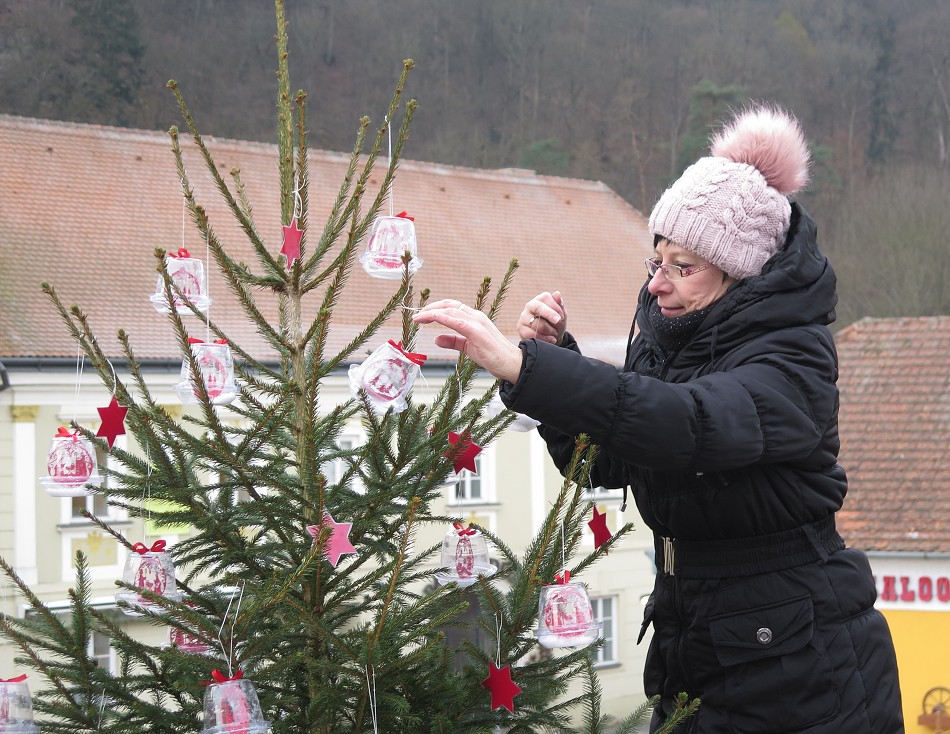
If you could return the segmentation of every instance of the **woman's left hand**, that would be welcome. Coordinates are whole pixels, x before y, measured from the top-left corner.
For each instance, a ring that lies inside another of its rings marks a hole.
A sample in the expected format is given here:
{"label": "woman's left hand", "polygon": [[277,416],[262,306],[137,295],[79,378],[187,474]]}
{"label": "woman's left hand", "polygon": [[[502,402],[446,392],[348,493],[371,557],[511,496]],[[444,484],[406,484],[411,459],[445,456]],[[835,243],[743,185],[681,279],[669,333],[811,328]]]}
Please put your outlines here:
{"label": "woman's left hand", "polygon": [[444,299],[426,305],[412,317],[415,322],[421,324],[437,323],[452,330],[455,334],[441,334],[435,337],[436,345],[463,353],[498,379],[516,382],[520,374],[522,363],[522,354],[520,348],[507,339],[485,314],[454,299]]}

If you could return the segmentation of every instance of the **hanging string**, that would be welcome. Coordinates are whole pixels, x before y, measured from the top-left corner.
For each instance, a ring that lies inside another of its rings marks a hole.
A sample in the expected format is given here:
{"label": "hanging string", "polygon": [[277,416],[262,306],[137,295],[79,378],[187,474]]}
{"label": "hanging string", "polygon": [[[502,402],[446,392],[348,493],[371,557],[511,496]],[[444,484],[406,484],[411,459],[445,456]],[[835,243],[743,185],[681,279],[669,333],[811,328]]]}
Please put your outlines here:
{"label": "hanging string", "polygon": [[187,202],[185,184],[183,178],[180,182],[182,193],[182,223],[181,248],[185,250],[186,221]]}
{"label": "hanging string", "polygon": [[206,259],[205,263],[206,275],[206,286],[207,308],[205,315],[206,327],[206,332],[205,343],[211,343],[210,333],[211,307],[210,284],[211,279],[210,258],[210,234],[206,225],[205,235],[206,243]]}
{"label": "hanging string", "polygon": [[[392,147],[391,122],[389,116],[387,115],[384,121],[387,129],[388,147],[387,160],[388,166],[391,167],[392,159]],[[394,217],[394,180],[390,182],[389,193],[389,216]]]}
{"label": "hanging string", "polygon": [[[233,662],[235,642],[235,629],[240,610],[241,603],[243,599],[244,585],[242,580],[240,587],[232,592],[228,605],[222,618],[222,622],[218,632],[217,641],[227,661],[228,667],[228,675],[233,677]],[[230,650],[225,647],[222,638],[222,634],[232,605],[236,594],[238,595],[238,601],[230,631]]]}
{"label": "hanging string", "polygon": [[74,408],[72,422],[74,425],[77,421],[77,414],[80,391],[80,387],[82,371],[84,364],[84,354],[80,345],[77,344],[77,361],[76,386],[74,402]]}
{"label": "hanging string", "polygon": [[106,700],[106,691],[107,690],[103,689],[100,695],[100,703],[98,719],[97,726],[97,731],[101,731],[102,726],[102,722]]}
{"label": "hanging string", "polygon": [[113,365],[110,360],[107,360],[107,364],[109,365],[113,380],[113,384],[112,395],[114,397],[117,391],[117,374],[115,369]]}
{"label": "hanging string", "polygon": [[495,664],[496,668],[501,668],[501,645],[502,623],[500,615],[496,613],[495,617],[496,625],[496,657]]}
{"label": "hanging string", "polygon": [[365,669],[367,684],[367,689],[370,712],[374,734],[378,734],[377,704],[376,691],[375,670],[367,665]]}
{"label": "hanging string", "polygon": [[146,515],[145,522],[144,533],[146,540],[149,534],[149,529],[151,525],[151,513],[150,482],[153,467],[150,458],[150,447],[146,444],[146,457],[147,469],[143,491],[142,500]]}
{"label": "hanging string", "polygon": [[300,194],[299,172],[295,172],[294,177],[294,206],[292,216],[292,221],[302,215],[302,198]]}
{"label": "hanging string", "polygon": [[560,528],[561,532],[561,544],[562,566],[562,571],[566,569],[566,562],[565,539],[564,522],[562,517]]}

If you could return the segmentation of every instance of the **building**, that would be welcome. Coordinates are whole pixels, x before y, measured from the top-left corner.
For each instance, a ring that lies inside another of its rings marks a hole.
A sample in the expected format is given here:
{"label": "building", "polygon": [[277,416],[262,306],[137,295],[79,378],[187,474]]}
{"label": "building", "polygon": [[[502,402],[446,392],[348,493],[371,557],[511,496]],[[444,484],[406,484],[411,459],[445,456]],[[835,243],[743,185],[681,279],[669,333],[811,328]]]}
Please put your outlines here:
{"label": "building", "polygon": [[[86,508],[105,518],[133,542],[157,537],[153,529],[108,506],[102,496],[63,498],[49,496],[36,480],[46,473],[48,448],[57,428],[74,420],[95,430],[110,395],[92,371],[78,359],[77,347],[39,284],[49,282],[65,304],[81,306],[120,377],[128,377],[115,334],[120,326],[128,333],[154,396],[172,412],[183,413],[175,391],[182,357],[166,320],[148,303],[156,282],[156,246],[172,252],[183,246],[199,258],[207,250],[186,216],[168,134],[0,116],[0,457],[0,553],[46,604],[65,609],[75,553],[81,549],[90,559],[97,603],[109,609],[125,563],[125,550],[81,515]],[[590,356],[621,362],[638,289],[644,280],[642,260],[652,249],[644,218],[601,183],[540,176],[525,170],[488,171],[404,161],[396,178],[392,203],[414,216],[423,268],[413,277],[417,289],[430,288],[434,296],[472,300],[485,275],[499,281],[513,257],[521,264],[497,323],[512,326],[525,301],[542,290],[562,289],[568,304],[571,327]],[[458,493],[445,492],[452,511],[492,529],[516,549],[526,546],[562,482],[536,433],[508,432],[481,454],[479,474],[467,477]],[[585,577],[606,630],[607,643],[600,653],[605,712],[623,716],[642,700],[641,670],[646,645],[635,646],[642,614],[641,598],[652,588],[651,536],[640,527]],[[237,168],[253,207],[256,228],[276,256],[282,244],[276,150],[274,145],[205,138],[224,177]],[[394,291],[394,283],[367,277],[356,268],[335,312],[330,349],[339,348],[365,325]],[[236,260],[255,261],[245,238],[228,212],[197,152],[182,138],[189,181],[223,245]],[[339,188],[349,156],[313,151],[309,161],[310,222],[322,222]],[[212,317],[235,342],[253,351],[263,348],[252,326],[244,323],[222,280],[211,277]],[[415,392],[418,399],[434,396],[455,357],[423,342],[430,360]],[[626,522],[617,493],[594,494],[612,530]],[[0,582],[0,612],[22,616],[28,611],[5,579]],[[350,398],[343,372],[324,388],[327,405]],[[0,641],[0,677],[11,676],[15,649]],[[124,617],[144,639],[157,643],[165,632]],[[103,665],[114,665],[107,638],[92,642]],[[341,440],[361,441],[359,425]]]}
{"label": "building", "polygon": [[839,518],[839,528],[848,545],[866,549],[876,580],[879,606],[889,623],[897,651],[907,734],[923,734],[950,727],[950,718],[938,726],[933,709],[941,704],[950,712],[950,468],[950,316],[923,318],[864,319],[842,330],[836,337],[840,361],[840,407],[841,462],[848,473],[850,490]]}

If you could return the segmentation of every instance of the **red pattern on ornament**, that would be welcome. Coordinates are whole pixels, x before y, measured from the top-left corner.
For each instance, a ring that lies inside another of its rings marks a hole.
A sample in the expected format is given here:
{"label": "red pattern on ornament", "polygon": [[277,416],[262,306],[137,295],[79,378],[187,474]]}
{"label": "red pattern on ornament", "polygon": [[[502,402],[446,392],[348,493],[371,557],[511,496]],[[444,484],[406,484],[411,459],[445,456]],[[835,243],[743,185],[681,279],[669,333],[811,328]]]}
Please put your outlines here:
{"label": "red pattern on ornament", "polygon": [[587,629],[591,624],[593,616],[592,610],[589,600],[584,592],[575,586],[565,585],[558,588],[547,596],[543,614],[545,624],[548,630],[554,633],[569,633]]}
{"label": "red pattern on ornament", "polygon": [[56,483],[76,484],[83,483],[89,480],[95,466],[95,462],[90,452],[84,443],[80,443],[73,434],[73,440],[58,442],[51,448],[48,458],[48,469],[49,475]]}
{"label": "red pattern on ornament", "polygon": [[210,398],[216,398],[222,393],[227,379],[227,371],[225,363],[210,353],[204,353],[196,361],[207,393]]}
{"label": "red pattern on ornament", "polygon": [[[196,275],[190,272],[187,265],[183,265],[170,274],[171,281],[180,291],[183,296],[190,301],[194,297],[202,295],[200,282]],[[174,306],[179,307],[184,306],[184,301],[176,292],[174,295]]]}
{"label": "red pattern on ornament", "polygon": [[204,642],[201,638],[191,634],[190,632],[174,627],[169,627],[169,640],[170,644],[185,652],[198,653],[203,653],[209,650],[211,646]]}
{"label": "red pattern on ornament", "polygon": [[250,726],[242,726],[251,724],[250,711],[246,697],[240,685],[233,681],[222,683],[220,706],[221,705],[219,724],[230,726],[225,730],[232,734],[247,734]]}
{"label": "red pattern on ornament", "polygon": [[405,389],[409,378],[410,367],[402,359],[390,358],[376,361],[368,368],[363,378],[364,387],[369,394],[376,399],[384,402],[393,400],[400,396]]}
{"label": "red pattern on ornament", "polygon": [[[373,264],[381,268],[392,270],[402,268],[402,257],[405,252],[412,250],[412,237],[402,236],[401,229],[394,222],[377,228],[368,242],[367,251]],[[403,212],[396,216],[412,221],[414,219]]]}
{"label": "red pattern on ornament", "polygon": [[[161,558],[156,556],[146,555],[142,559],[139,567],[136,572],[133,584],[138,587],[144,590],[149,591],[157,595],[163,595],[167,586],[167,573]],[[143,597],[141,601],[146,601]]]}
{"label": "red pattern on ornament", "polygon": [[470,539],[465,535],[461,535],[456,546],[455,557],[455,567],[458,578],[465,579],[472,577],[474,568],[474,554]]}

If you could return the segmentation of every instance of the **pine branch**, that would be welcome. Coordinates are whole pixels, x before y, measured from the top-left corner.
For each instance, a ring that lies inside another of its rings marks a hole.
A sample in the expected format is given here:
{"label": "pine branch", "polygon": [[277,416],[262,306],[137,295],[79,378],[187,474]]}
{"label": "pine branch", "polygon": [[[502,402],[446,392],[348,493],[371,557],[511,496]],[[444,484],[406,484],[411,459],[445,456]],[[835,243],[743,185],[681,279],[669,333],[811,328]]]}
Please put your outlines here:
{"label": "pine branch", "polygon": [[200,134],[175,80],[170,80],[166,86],[172,91],[180,110],[187,125],[213,179],[217,188],[240,225],[263,265],[270,273],[272,277],[283,278],[283,268],[272,256],[255,231],[252,223],[246,217],[217,168],[215,163]]}

